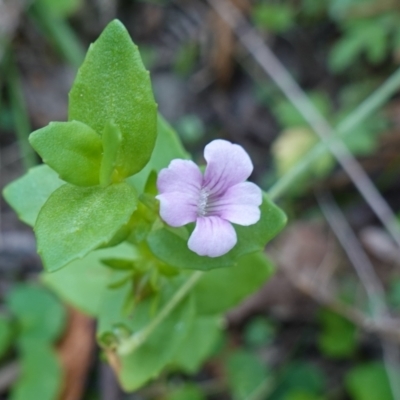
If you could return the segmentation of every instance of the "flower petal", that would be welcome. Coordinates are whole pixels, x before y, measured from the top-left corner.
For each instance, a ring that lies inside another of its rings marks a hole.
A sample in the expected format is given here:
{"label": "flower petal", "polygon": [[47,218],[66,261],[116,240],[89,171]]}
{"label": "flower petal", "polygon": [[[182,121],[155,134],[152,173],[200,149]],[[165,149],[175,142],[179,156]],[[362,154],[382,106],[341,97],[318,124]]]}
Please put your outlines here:
{"label": "flower petal", "polygon": [[207,164],[204,179],[204,185],[212,194],[217,195],[222,193],[229,187],[246,180],[251,174],[253,170],[253,166],[250,158],[246,151],[240,146],[227,141],[218,139],[213,141],[205,147],[204,154]]}
{"label": "flower petal", "polygon": [[197,198],[190,193],[173,192],[168,192],[155,197],[160,201],[160,214],[162,219],[171,226],[175,227],[179,227],[195,221],[197,217]]}
{"label": "flower petal", "polygon": [[197,219],[196,226],[189,239],[188,244],[189,249],[201,256],[218,257],[224,255],[234,247],[237,241],[237,235],[232,225],[228,222],[216,216],[209,217],[201,217]]}
{"label": "flower petal", "polygon": [[159,173],[157,181],[157,186],[159,193],[179,192],[184,193],[199,193],[203,179],[200,169],[194,162],[189,160],[175,159],[169,164],[168,168],[162,169]]}
{"label": "flower petal", "polygon": [[252,182],[243,182],[228,188],[226,192],[208,206],[207,211],[212,215],[216,215],[233,223],[245,226],[251,225],[257,222],[260,218],[261,213],[259,207],[262,202],[262,193],[260,188]]}

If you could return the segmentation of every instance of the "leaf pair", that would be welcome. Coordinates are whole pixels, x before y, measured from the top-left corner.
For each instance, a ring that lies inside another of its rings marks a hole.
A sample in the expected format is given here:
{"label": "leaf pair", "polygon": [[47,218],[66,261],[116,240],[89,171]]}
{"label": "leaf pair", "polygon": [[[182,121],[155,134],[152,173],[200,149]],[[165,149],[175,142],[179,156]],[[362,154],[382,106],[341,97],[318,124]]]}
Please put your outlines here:
{"label": "leaf pair", "polygon": [[120,179],[115,169],[119,150],[122,139],[122,135],[117,125],[111,121],[107,123],[101,136],[89,126],[79,121],[72,121],[68,122],[52,122],[47,126],[32,133],[29,139],[32,146],[39,154],[45,163],[58,173],[61,179],[71,184],[79,186],[94,186],[99,184],[106,186]]}
{"label": "leaf pair", "polygon": [[140,171],[148,163],[155,144],[157,128],[157,106],[154,100],[148,71],[143,66],[137,46],[133,44],[127,31],[119,21],[113,21],[107,27],[96,42],[90,47],[84,62],[79,71],[69,96],[69,122],[55,122],[33,133],[30,138],[31,144],[47,164],[57,172],[63,180],[78,186],[108,185],[113,180],[119,181]]}

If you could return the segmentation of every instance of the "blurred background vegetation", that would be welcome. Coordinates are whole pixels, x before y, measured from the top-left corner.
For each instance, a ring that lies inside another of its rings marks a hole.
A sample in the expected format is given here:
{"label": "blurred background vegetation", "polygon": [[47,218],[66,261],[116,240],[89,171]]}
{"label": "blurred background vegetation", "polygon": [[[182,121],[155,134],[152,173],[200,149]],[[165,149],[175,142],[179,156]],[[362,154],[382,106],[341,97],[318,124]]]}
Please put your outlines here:
{"label": "blurred background vegetation", "polygon": [[[23,400],[123,400],[201,400],[210,399],[261,400],[400,400],[400,377],[398,349],[400,338],[400,289],[399,250],[341,168],[337,167],[334,157],[328,153],[314,162],[309,170],[282,197],[281,204],[291,218],[288,228],[268,249],[277,267],[273,276],[260,291],[226,316],[226,331],[201,371],[171,372],[134,395],[122,393],[94,341],[93,321],[63,303],[39,281],[41,268],[32,232],[22,224],[2,200],[1,209],[0,265],[0,399]],[[211,1],[194,0],[0,0],[0,181],[2,187],[40,161],[27,142],[28,133],[53,121],[67,120],[67,94],[87,48],[111,19],[119,18],[127,27],[151,73],[155,95],[161,113],[169,120],[196,161],[201,162],[204,145],[218,136],[240,144],[251,154],[255,167],[252,179],[266,190],[300,161],[319,140],[306,121],[260,67],[251,51],[240,43],[241,29],[234,30],[214,9]],[[279,58],[324,118],[335,127],[400,66],[400,3],[395,0],[228,0],[228,6],[242,14],[264,44]],[[370,115],[343,139],[396,214],[400,212],[400,100],[394,95],[380,111]],[[206,340],[211,333],[206,326],[193,340]]]}

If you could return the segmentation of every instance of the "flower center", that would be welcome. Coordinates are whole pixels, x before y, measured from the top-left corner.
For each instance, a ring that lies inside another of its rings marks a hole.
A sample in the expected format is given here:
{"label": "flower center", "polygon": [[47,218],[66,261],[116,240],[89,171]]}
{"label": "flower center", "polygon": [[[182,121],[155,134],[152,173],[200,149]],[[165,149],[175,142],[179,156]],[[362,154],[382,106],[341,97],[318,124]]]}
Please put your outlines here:
{"label": "flower center", "polygon": [[201,188],[198,204],[198,215],[202,217],[207,215],[207,208],[208,200],[210,193],[207,189],[203,188],[202,190]]}

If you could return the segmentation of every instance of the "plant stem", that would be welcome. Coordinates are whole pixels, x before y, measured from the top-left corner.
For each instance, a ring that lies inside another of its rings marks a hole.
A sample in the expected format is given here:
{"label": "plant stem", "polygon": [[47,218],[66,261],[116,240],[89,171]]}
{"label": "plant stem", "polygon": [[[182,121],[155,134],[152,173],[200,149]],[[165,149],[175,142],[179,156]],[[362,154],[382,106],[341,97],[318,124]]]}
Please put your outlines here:
{"label": "plant stem", "polygon": [[165,319],[175,308],[198,282],[205,272],[200,271],[196,271],[188,278],[168,302],[157,315],[145,328],[122,341],[118,347],[118,354],[121,356],[131,353],[144,343],[152,333]]}
{"label": "plant stem", "polygon": [[50,14],[47,9],[36,3],[31,6],[29,12],[31,16],[40,29],[53,44],[58,51],[68,63],[77,68],[82,64],[85,56],[85,51],[80,41],[66,20],[60,17]]}
{"label": "plant stem", "polygon": [[13,119],[21,156],[25,169],[29,169],[37,164],[37,159],[29,143],[28,138],[31,131],[29,118],[24,99],[18,70],[11,52],[7,56],[7,65],[8,89]]}

